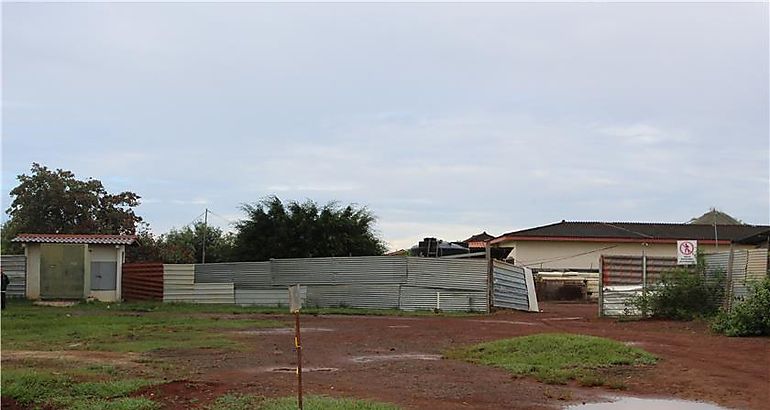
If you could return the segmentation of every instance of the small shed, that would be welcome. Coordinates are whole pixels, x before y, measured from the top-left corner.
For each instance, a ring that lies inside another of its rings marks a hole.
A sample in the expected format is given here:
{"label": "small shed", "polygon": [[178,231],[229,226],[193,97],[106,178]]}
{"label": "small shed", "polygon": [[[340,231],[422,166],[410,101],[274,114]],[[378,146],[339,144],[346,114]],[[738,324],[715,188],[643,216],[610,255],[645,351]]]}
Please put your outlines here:
{"label": "small shed", "polygon": [[23,244],[26,258],[26,299],[83,299],[90,298],[107,302],[121,301],[122,266],[125,259],[125,246],[133,244],[136,240],[135,235],[96,235],[74,234],[21,234],[12,240]]}

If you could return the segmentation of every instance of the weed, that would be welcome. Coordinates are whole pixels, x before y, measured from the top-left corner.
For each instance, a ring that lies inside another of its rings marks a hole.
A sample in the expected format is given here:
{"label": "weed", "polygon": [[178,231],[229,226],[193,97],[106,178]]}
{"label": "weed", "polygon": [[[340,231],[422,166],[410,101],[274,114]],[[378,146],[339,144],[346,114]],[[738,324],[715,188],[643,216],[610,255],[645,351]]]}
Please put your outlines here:
{"label": "weed", "polygon": [[538,334],[495,341],[454,350],[447,353],[448,358],[465,360],[474,363],[504,368],[516,375],[529,375],[547,384],[565,384],[570,380],[578,380],[581,384],[593,386],[606,383],[604,379],[595,370],[622,365],[646,365],[655,363],[656,357],[640,349],[628,346],[616,341],[591,336],[567,334]]}

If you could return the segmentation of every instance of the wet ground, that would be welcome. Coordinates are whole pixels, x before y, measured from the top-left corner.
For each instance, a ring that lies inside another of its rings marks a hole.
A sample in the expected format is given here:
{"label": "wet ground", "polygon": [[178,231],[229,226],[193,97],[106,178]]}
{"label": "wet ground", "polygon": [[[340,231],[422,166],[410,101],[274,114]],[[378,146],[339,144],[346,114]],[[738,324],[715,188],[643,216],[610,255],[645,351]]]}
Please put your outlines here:
{"label": "wet ground", "polygon": [[[412,409],[513,409],[564,408],[571,405],[614,406],[574,408],[646,408],[665,409],[663,402],[640,402],[636,399],[673,399],[702,401],[691,409],[706,410],[709,403],[729,408],[767,409],[770,402],[770,338],[732,338],[711,334],[704,322],[624,322],[596,317],[597,305],[569,304],[543,304],[544,313],[498,312],[492,315],[465,317],[302,316],[305,393],[364,398],[394,403]],[[276,329],[250,329],[230,332],[247,347],[242,351],[221,351],[213,349],[182,349],[152,353],[141,360],[159,360],[173,367],[178,380],[143,392],[170,409],[200,408],[218,395],[234,392],[273,397],[294,394],[296,381],[293,329]],[[446,349],[490,340],[543,332],[571,332],[611,338],[646,350],[661,358],[660,363],[648,368],[620,368],[607,373],[607,377],[620,381],[623,391],[605,387],[585,388],[574,384],[563,386],[546,385],[528,378],[517,378],[502,370],[441,358]],[[256,318],[291,319],[278,315],[252,315]],[[673,402],[674,408],[680,409],[689,403]],[[117,356],[105,356],[105,360],[117,360]]]}

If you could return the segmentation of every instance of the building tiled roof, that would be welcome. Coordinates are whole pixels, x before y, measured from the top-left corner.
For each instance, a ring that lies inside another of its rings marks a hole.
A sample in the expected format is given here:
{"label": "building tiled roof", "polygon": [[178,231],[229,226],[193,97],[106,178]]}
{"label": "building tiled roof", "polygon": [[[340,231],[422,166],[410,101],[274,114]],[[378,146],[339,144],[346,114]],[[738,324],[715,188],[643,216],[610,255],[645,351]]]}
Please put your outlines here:
{"label": "building tiled roof", "polygon": [[[574,222],[562,221],[553,224],[507,233],[493,240],[492,244],[512,240],[545,240],[554,239],[577,240],[600,239],[616,239],[640,241],[649,240],[680,240],[684,239],[703,240],[715,240],[715,226],[708,224],[650,223],[628,222]],[[716,236],[719,241],[734,241],[767,231],[770,227],[761,225],[716,225]]]}
{"label": "building tiled roof", "polygon": [[485,242],[489,240],[494,239],[495,237],[489,234],[484,231],[482,233],[474,235],[467,239],[461,242],[469,243],[472,242]]}
{"label": "building tiled roof", "polygon": [[30,243],[59,243],[82,244],[94,244],[117,245],[129,245],[135,242],[137,237],[134,235],[110,235],[70,234],[20,234],[11,242]]}

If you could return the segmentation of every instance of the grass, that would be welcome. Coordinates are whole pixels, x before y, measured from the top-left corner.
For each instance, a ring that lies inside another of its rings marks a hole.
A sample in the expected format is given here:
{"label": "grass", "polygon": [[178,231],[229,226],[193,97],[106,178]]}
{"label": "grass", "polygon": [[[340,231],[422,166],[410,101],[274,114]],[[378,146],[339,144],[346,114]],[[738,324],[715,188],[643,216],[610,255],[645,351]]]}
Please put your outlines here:
{"label": "grass", "polygon": [[[250,395],[228,394],[218,398],[210,405],[205,408],[209,410],[297,410],[297,397],[289,397],[266,399],[261,397]],[[364,400],[345,398],[333,398],[325,396],[315,395],[303,397],[303,408],[307,410],[396,410],[400,408],[392,404]]]}
{"label": "grass", "polygon": [[637,366],[654,364],[657,359],[651,354],[640,349],[628,346],[616,341],[592,336],[568,334],[536,334],[484,343],[447,352],[447,357],[464,360],[474,363],[503,368],[518,376],[531,376],[540,381],[550,384],[565,384],[572,379],[585,386],[614,385],[614,381],[606,381],[600,370],[618,366]]}
{"label": "grass", "polygon": [[[243,314],[289,314],[288,306],[278,307],[261,306],[219,305],[204,305],[188,303],[136,302],[116,304],[109,304],[97,302],[78,305],[85,309],[93,309],[100,310],[105,309],[108,304],[112,310],[127,312],[158,312],[181,313],[200,313]],[[378,316],[437,316],[460,317],[479,315],[479,313],[467,312],[436,312],[427,310],[421,311],[404,311],[396,309],[375,309],[340,307],[321,308],[317,307],[302,307],[302,313],[308,315],[355,315]]]}
{"label": "grass", "polygon": [[[170,348],[238,348],[238,343],[216,330],[250,328],[285,327],[284,323],[274,320],[259,320],[243,318],[231,319],[193,315],[191,311],[129,311],[130,305],[81,304],[70,307],[48,307],[19,303],[2,312],[2,349],[25,350],[96,350],[126,352],[143,352],[157,349]],[[211,311],[204,306],[197,305],[196,313],[205,313]]]}
{"label": "grass", "polygon": [[57,408],[80,409],[145,410],[157,408],[157,403],[145,398],[137,397],[129,397],[132,393],[144,387],[155,384],[155,381],[137,378],[119,380],[111,379],[99,381],[79,381],[67,374],[56,374],[35,369],[15,369],[4,366],[2,374],[2,391],[3,397],[11,397],[22,405],[36,407],[41,406]]}

